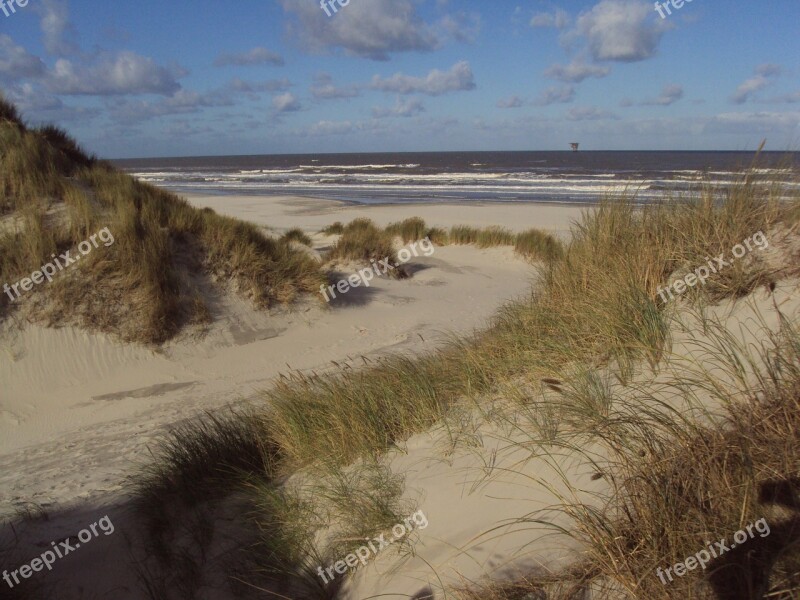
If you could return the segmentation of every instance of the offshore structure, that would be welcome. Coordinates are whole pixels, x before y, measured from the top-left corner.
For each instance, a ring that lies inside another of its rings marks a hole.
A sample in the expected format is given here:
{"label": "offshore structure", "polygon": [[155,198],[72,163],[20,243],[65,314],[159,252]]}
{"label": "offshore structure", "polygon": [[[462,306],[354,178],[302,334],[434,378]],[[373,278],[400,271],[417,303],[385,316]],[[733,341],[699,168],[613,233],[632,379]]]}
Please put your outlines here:
{"label": "offshore structure", "polygon": [[570,144],[571,147],[573,152],[578,152],[579,147],[579,143],[578,143],[575,142]]}

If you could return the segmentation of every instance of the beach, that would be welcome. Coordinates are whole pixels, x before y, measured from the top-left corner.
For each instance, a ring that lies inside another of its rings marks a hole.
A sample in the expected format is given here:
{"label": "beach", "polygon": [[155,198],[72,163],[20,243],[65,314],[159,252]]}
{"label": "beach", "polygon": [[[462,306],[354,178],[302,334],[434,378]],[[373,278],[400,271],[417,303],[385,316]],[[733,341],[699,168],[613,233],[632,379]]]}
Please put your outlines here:
{"label": "beach", "polygon": [[789,600],[800,597],[800,75],[795,67],[800,3],[747,4],[725,12],[691,0],[593,0],[556,4],[431,0],[275,0],[221,4],[210,0],[99,4],[90,0],[0,0],[0,270],[0,600]]}

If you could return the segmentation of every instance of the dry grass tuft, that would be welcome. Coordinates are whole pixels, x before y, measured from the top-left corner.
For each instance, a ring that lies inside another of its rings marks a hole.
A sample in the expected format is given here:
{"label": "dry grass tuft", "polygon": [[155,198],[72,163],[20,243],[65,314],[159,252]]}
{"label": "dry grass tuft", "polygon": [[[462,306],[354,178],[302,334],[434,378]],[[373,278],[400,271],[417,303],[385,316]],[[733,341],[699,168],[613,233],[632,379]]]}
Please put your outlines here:
{"label": "dry grass tuft", "polygon": [[389,235],[398,236],[402,239],[404,244],[423,239],[426,235],[427,231],[425,221],[418,217],[412,217],[402,221],[388,225],[385,230]]}
{"label": "dry grass tuft", "polygon": [[281,237],[281,241],[286,242],[296,242],[303,245],[310,247],[312,246],[312,240],[303,230],[298,228],[295,228],[288,231]]}

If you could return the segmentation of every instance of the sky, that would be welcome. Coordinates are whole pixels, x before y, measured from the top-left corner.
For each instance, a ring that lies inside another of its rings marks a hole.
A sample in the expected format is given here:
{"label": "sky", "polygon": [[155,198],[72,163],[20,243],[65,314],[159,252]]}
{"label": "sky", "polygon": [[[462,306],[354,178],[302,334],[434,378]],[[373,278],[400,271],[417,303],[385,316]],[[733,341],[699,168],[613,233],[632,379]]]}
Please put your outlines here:
{"label": "sky", "polygon": [[797,150],[800,144],[800,1],[674,0],[666,6],[643,0],[555,1],[529,0],[353,0],[321,6],[319,0],[173,0],[166,2],[75,0],[26,0],[0,0],[0,91],[18,105],[29,124],[52,122],[66,129],[88,150],[105,158],[352,152],[507,150],[565,150],[575,140],[586,150],[753,150],[766,138],[768,150]]}

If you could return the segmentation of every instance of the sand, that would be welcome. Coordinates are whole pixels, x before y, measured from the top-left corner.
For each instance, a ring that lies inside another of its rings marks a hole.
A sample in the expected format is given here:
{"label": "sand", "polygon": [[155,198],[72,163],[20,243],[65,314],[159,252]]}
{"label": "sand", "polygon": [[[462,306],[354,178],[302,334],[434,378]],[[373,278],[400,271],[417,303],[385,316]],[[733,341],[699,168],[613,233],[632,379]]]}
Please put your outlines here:
{"label": "sand", "polygon": [[[106,515],[114,522],[114,534],[99,537],[56,564],[53,573],[36,573],[25,585],[57,586],[60,598],[143,598],[138,575],[130,564],[140,542],[138,526],[131,515],[129,477],[149,458],[148,447],[166,428],[203,412],[245,402],[261,403],[259,391],[268,388],[277,375],[293,370],[324,372],[331,364],[398,350],[410,354],[432,350],[453,334],[464,334],[483,327],[503,303],[526,294],[535,281],[535,269],[507,248],[479,249],[467,246],[436,248],[434,255],[411,260],[411,280],[375,279],[371,288],[356,289],[330,307],[310,300],[290,308],[258,313],[246,302],[230,296],[215,298],[214,323],[204,335],[187,335],[158,349],[119,343],[112,338],[69,328],[54,330],[35,325],[5,328],[0,339],[0,513],[8,514],[26,507],[35,515],[0,537],[0,553],[11,543],[15,567],[37,556],[54,541],[70,536]],[[610,486],[586,457],[568,452],[532,459],[508,443],[508,432],[475,414],[474,444],[453,449],[449,431],[440,427],[413,437],[385,459],[393,472],[406,476],[406,497],[425,512],[430,526],[414,533],[415,555],[403,558],[390,551],[380,554],[346,583],[341,597],[356,600],[383,594],[396,598],[444,598],[443,587],[479,580],[489,574],[556,570],[578,559],[583,548],[567,536],[554,534],[552,528],[519,521],[523,515],[543,516],[555,524],[569,525],[555,509],[570,483],[584,501],[601,506]],[[189,198],[192,204],[272,228],[276,234],[297,226],[313,236],[316,250],[327,248],[332,239],[315,232],[330,223],[367,215],[382,225],[411,216],[423,216],[430,226],[499,225],[518,231],[537,226],[565,237],[580,208],[507,204],[475,205],[405,205],[369,207],[312,199],[198,196]],[[781,284],[776,299],[759,290],[748,302],[728,303],[715,310],[745,342],[759,341],[754,315],[767,314],[769,327],[777,327],[773,302],[789,315],[800,311],[797,280]],[[701,363],[681,332],[675,330],[674,360]],[[208,586],[202,598],[230,598],[225,593]],[[50,520],[34,517],[41,508]]]}
{"label": "sand", "polygon": [[[393,351],[415,353],[433,349],[454,334],[464,334],[483,327],[501,304],[527,293],[535,276],[534,267],[507,248],[481,250],[468,246],[438,247],[430,257],[420,256],[409,263],[414,276],[407,280],[375,279],[371,287],[354,289],[330,307],[310,300],[290,308],[256,312],[247,302],[228,295],[215,299],[214,323],[204,335],[185,336],[157,349],[121,343],[111,337],[68,327],[53,330],[36,324],[5,324],[0,336],[0,515],[8,515],[25,508],[49,513],[49,523],[30,523],[30,535],[18,544],[18,555],[65,536],[110,512],[118,531],[96,541],[93,551],[67,558],[56,576],[65,598],[83,584],[92,587],[99,597],[127,597],[110,593],[111,588],[135,590],[135,577],[123,567],[129,517],[125,506],[129,497],[128,478],[149,458],[148,447],[168,427],[203,412],[242,402],[259,402],[259,391],[268,388],[275,377],[291,370],[322,372],[336,362]],[[506,226],[516,231],[536,226],[564,236],[580,212],[577,208],[506,204],[477,206],[439,205],[352,206],[341,202],[287,197],[278,198],[190,196],[190,203],[267,227],[278,233],[298,226],[313,236],[317,250],[330,246],[331,238],[315,233],[330,223],[366,216],[382,225],[411,216],[422,216],[433,226],[461,224]],[[119,556],[115,568],[98,575],[94,570],[101,567],[87,559],[97,552]]]}

